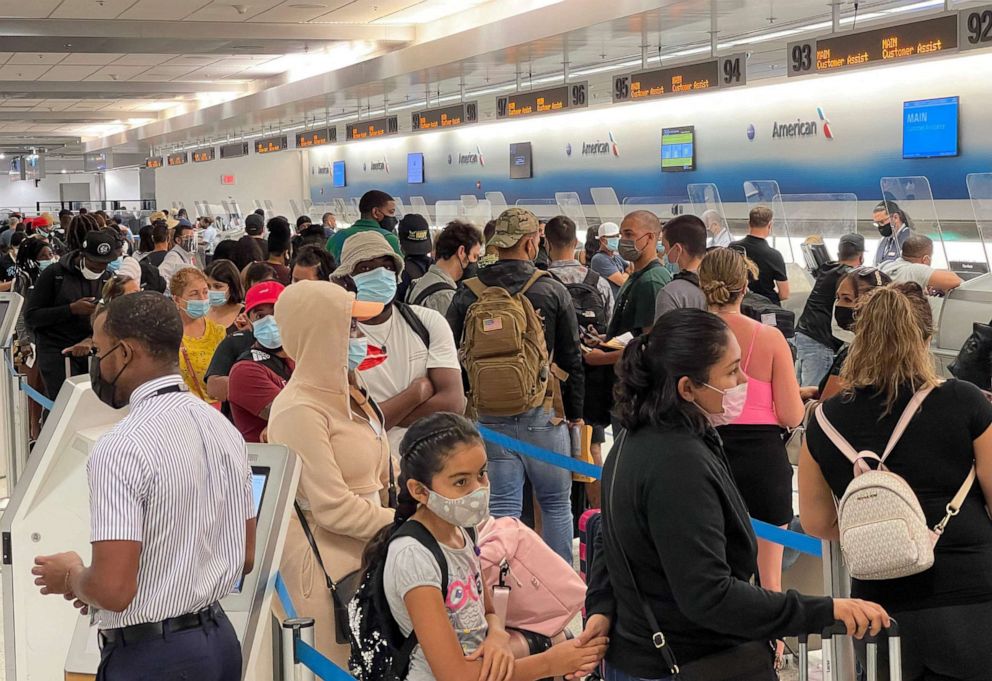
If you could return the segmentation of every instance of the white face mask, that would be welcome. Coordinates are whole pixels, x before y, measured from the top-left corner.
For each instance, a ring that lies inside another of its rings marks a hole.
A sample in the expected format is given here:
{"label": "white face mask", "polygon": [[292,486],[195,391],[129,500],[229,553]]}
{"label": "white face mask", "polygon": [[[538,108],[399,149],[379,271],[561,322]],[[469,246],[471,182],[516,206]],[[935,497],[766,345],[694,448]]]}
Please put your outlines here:
{"label": "white face mask", "polygon": [[426,507],[443,520],[455,526],[468,528],[477,526],[489,516],[489,486],[484,486],[465,496],[455,499],[450,499],[430,490]]}
{"label": "white face mask", "polygon": [[722,394],[722,413],[710,413],[697,404],[707,417],[713,427],[717,427],[730,424],[736,420],[742,413],[746,402],[747,394],[747,383],[743,383],[727,390],[721,390],[705,383],[702,385]]}
{"label": "white face mask", "polygon": [[80,267],[80,270],[85,279],[92,281],[98,280],[103,276],[104,272],[95,272],[89,269],[84,265]]}

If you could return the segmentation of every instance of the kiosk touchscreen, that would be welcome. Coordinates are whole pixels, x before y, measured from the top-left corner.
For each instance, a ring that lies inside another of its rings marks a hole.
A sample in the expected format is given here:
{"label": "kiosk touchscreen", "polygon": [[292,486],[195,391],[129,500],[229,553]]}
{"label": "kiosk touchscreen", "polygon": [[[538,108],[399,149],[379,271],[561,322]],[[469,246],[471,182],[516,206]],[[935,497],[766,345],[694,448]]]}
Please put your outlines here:
{"label": "kiosk touchscreen", "polygon": [[[94,396],[86,377],[74,377],[65,383],[0,524],[3,540],[4,637],[7,681],[94,677],[100,660],[95,627],[61,598],[40,595],[30,572],[35,555],[74,550],[88,563],[90,559],[88,486],[86,476],[86,460],[95,442],[127,412],[112,410]],[[255,676],[253,670],[271,652],[271,642],[263,639],[274,591],[274,576],[279,564],[300,472],[299,459],[285,447],[273,445],[248,445],[257,522],[255,567],[221,602],[241,641],[247,678],[271,678],[270,669]]]}

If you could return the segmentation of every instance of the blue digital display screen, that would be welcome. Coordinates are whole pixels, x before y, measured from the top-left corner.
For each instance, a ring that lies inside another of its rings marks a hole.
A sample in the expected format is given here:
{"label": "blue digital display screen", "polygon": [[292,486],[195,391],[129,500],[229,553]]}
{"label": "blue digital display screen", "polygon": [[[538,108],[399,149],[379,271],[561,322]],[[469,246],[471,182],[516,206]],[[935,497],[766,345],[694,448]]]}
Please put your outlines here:
{"label": "blue digital display screen", "polygon": [[332,169],[333,187],[338,188],[342,188],[346,186],[346,182],[345,161],[334,161]]}
{"label": "blue digital display screen", "polygon": [[424,183],[424,157],[423,153],[416,153],[408,153],[408,184],[420,184]]}
{"label": "blue digital display screen", "polygon": [[903,115],[903,159],[921,158],[953,157],[958,155],[959,97],[944,98],[904,102]]}

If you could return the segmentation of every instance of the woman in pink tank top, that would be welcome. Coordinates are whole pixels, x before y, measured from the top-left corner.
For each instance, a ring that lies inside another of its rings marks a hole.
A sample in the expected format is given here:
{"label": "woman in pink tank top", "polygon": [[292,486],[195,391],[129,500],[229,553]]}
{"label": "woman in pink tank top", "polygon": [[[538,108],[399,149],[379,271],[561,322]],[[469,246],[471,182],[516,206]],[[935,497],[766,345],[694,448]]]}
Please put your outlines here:
{"label": "woman in pink tank top", "polygon": [[[792,488],[793,473],[783,439],[784,429],[800,425],[804,412],[790,346],[778,328],[764,325],[741,313],[741,306],[750,277],[757,276],[756,267],[741,252],[728,248],[717,248],[705,255],[699,270],[700,284],[706,296],[710,311],[719,315],[735,334],[742,351],[741,368],[748,378],[746,403],[742,414],[730,424],[718,429],[738,487],[753,518],[785,528],[793,519]],[[761,585],[767,589],[781,591],[783,546],[758,539],[758,568]]]}

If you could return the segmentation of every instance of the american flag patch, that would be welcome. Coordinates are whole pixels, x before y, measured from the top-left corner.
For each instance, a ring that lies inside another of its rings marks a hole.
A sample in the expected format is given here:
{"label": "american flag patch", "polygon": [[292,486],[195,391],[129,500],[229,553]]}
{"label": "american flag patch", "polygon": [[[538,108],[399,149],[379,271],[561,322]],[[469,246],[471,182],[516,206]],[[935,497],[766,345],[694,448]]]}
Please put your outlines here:
{"label": "american flag patch", "polygon": [[483,331],[486,332],[498,331],[502,329],[502,320],[499,318],[491,318],[483,320]]}

